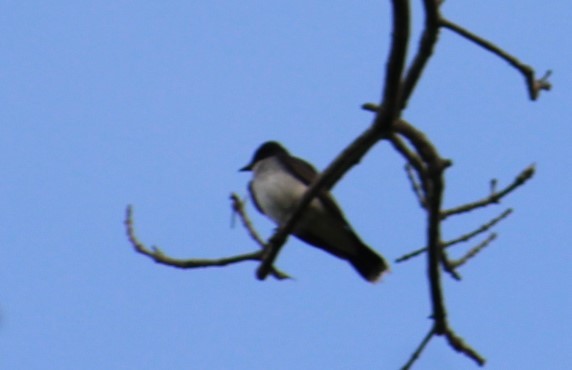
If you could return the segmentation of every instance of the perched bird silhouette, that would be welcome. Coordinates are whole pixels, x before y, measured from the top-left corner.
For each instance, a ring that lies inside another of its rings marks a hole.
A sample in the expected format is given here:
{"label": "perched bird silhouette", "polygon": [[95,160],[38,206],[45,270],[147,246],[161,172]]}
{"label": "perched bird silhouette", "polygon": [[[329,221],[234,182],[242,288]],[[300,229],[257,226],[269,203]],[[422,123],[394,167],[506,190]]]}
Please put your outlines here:
{"label": "perched bird silhouette", "polygon": [[[270,141],[261,145],[254,154],[250,163],[239,171],[253,171],[253,177],[249,184],[249,191],[257,209],[262,213],[267,216],[279,226],[285,223],[312,182],[318,174],[314,167],[302,159],[291,156],[287,150],[275,141]],[[384,259],[361,241],[345,218],[341,210],[330,193],[324,190],[315,197],[296,224],[293,235],[311,245],[319,248],[350,263],[365,280],[372,282],[376,282],[388,266]]]}

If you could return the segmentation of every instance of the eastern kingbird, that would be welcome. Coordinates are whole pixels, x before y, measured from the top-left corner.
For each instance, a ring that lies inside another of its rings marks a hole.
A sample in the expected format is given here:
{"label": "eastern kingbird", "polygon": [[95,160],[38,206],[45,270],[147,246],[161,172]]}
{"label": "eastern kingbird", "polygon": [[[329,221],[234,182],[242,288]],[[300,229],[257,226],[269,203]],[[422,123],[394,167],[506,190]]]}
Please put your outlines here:
{"label": "eastern kingbird", "polygon": [[[253,178],[249,185],[249,191],[257,209],[280,226],[284,223],[312,182],[319,175],[313,166],[301,159],[290,155],[288,151],[276,142],[270,141],[263,144],[256,150],[250,163],[239,171],[253,171]],[[324,190],[317,195],[306,209],[298,222],[293,232],[295,236],[309,244],[319,248],[349,262],[366,281],[375,282],[388,267],[384,259],[362,242],[345,219],[343,214],[330,193]]]}

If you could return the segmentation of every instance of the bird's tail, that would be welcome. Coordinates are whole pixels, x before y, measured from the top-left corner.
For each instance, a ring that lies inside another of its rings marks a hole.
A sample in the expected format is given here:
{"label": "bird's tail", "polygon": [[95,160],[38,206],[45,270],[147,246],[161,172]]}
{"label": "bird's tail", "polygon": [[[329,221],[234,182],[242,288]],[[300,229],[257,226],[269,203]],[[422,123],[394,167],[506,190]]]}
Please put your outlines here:
{"label": "bird's tail", "polygon": [[360,252],[348,259],[349,262],[363,278],[370,282],[377,282],[384,272],[388,270],[388,265],[384,259],[375,252],[363,244],[363,247],[358,250]]}

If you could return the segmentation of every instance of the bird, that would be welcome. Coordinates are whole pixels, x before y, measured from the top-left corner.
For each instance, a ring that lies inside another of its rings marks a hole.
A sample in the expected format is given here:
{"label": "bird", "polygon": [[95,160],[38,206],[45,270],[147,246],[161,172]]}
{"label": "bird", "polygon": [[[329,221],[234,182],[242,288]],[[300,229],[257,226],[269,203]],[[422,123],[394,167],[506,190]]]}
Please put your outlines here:
{"label": "bird", "polygon": [[[259,146],[252,157],[250,162],[239,171],[250,171],[254,174],[248,185],[249,193],[257,210],[269,218],[279,227],[283,225],[294,210],[313,180],[319,175],[316,169],[309,163],[292,155],[279,143],[275,141],[268,141]],[[388,268],[388,264],[382,257],[363,242],[352,228],[334,198],[327,190],[323,190],[313,199],[296,224],[292,234],[299,239],[348,262],[364,279],[370,282],[376,282]]]}

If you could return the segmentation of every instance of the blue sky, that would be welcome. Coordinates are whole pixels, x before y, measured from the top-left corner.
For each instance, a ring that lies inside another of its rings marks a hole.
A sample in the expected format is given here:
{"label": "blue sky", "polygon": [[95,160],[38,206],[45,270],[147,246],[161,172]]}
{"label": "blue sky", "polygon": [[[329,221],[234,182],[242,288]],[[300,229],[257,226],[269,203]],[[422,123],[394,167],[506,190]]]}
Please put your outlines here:
{"label": "blue sky", "polygon": [[[256,281],[254,262],[218,269],[183,271],[155,264],[130,250],[122,224],[126,204],[134,204],[136,232],[145,243],[158,245],[168,254],[180,258],[229,256],[257,249],[241,227],[232,228],[228,195],[234,191],[245,196],[248,175],[238,172],[263,140],[279,140],[293,152],[322,168],[371,122],[371,114],[358,109],[362,103],[379,99],[389,37],[389,10],[385,2],[238,2],[62,1],[44,2],[0,1],[0,170],[3,175],[0,184],[0,369],[60,369],[395,369],[402,366],[431,324],[424,258],[392,266],[392,273],[376,286],[364,283],[348,265],[291,238],[277,265],[295,277],[294,282]],[[528,100],[522,77],[500,60],[444,30],[436,53],[403,117],[424,130],[454,166],[447,173],[446,207],[485,196],[491,177],[506,185],[531,162],[538,166],[535,179],[498,205],[445,223],[446,240],[475,228],[511,206],[516,212],[495,230],[500,234],[494,244],[461,270],[463,282],[445,281],[447,301],[452,327],[488,359],[488,369],[560,369],[572,367],[571,229],[571,103],[571,8],[565,0],[548,5],[527,1],[446,2],[443,14],[507,49],[540,72],[553,68],[554,89],[535,103]],[[333,190],[360,237],[390,260],[423,245],[424,221],[403,172],[401,159],[384,143],[376,147]],[[470,369],[476,366],[436,338],[418,362],[417,369]],[[273,225],[249,208],[261,234],[270,235]]]}

